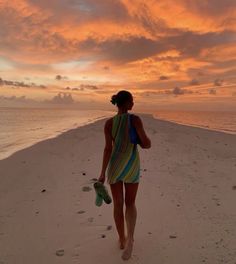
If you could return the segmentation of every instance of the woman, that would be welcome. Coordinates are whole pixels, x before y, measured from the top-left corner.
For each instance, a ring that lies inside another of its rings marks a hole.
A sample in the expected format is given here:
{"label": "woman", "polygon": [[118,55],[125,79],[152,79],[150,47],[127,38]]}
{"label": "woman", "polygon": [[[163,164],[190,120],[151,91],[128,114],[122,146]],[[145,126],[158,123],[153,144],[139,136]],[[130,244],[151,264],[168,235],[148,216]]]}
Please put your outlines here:
{"label": "woman", "polygon": [[[130,258],[132,253],[134,237],[134,232],[137,214],[135,203],[136,194],[138,189],[140,173],[140,160],[137,145],[130,142],[128,130],[128,121],[129,115],[128,110],[131,110],[134,104],[132,94],[127,91],[123,90],[112,96],[111,100],[112,104],[116,104],[118,108],[118,112],[114,117],[107,120],[104,127],[105,143],[102,168],[100,176],[98,180],[104,183],[105,181],[105,172],[108,165],[107,180],[110,186],[113,199],[114,209],[113,214],[119,238],[120,249],[125,249],[122,255],[122,259],[126,260]],[[142,122],[139,116],[133,114],[131,121],[133,126],[135,127],[140,140],[140,146],[143,148],[151,148],[151,142],[144,130]],[[126,206],[125,215],[127,231],[127,237],[125,236],[124,217],[123,209],[124,201]],[[125,188],[125,199],[123,193],[123,183]]]}

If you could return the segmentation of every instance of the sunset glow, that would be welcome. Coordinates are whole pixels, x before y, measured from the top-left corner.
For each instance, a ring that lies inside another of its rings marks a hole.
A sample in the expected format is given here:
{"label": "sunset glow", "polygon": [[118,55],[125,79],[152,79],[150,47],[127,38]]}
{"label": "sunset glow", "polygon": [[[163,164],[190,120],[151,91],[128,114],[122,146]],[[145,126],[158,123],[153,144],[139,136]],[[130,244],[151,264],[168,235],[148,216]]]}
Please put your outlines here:
{"label": "sunset glow", "polygon": [[111,95],[122,89],[130,90],[134,94],[137,110],[145,110],[158,108],[177,109],[207,109],[236,110],[236,2],[232,0],[205,0],[199,1],[175,0],[122,0],[118,1],[106,0],[97,1],[93,0],[82,1],[78,0],[47,0],[0,0],[0,104],[4,106],[17,104],[28,105],[26,103],[49,102],[60,93],[69,94],[74,98],[71,102],[77,102],[86,105],[92,102],[99,107],[110,105],[109,100]]}

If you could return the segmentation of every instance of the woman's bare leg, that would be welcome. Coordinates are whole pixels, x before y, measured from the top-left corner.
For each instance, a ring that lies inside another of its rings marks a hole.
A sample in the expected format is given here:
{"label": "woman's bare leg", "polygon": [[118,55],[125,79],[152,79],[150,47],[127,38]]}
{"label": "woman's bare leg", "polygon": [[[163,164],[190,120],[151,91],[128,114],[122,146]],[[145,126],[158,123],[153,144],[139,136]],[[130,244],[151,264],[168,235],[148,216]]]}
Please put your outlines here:
{"label": "woman's bare leg", "polygon": [[121,181],[113,184],[110,184],[111,192],[112,192],[114,209],[113,210],[113,214],[116,226],[117,231],[119,236],[120,248],[121,249],[123,249],[125,245],[125,241],[124,218],[123,208],[124,204],[123,189],[123,182]]}
{"label": "woman's bare leg", "polygon": [[125,183],[125,201],[126,209],[125,214],[127,229],[127,241],[126,245],[125,250],[122,255],[122,257],[125,261],[131,257],[133,246],[134,237],[134,233],[137,215],[137,210],[135,204],[135,200],[138,188],[139,183]]}

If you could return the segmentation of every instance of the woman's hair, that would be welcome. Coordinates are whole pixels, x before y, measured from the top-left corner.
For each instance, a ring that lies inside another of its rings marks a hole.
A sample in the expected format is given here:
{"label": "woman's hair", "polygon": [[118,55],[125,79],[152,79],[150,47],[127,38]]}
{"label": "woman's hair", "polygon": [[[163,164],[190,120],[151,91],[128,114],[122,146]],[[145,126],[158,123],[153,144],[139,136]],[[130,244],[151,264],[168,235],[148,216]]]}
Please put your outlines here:
{"label": "woman's hair", "polygon": [[117,107],[119,107],[125,104],[126,102],[131,100],[132,98],[132,94],[129,92],[125,90],[122,90],[117,93],[118,94],[112,95],[110,102],[115,105],[116,103]]}

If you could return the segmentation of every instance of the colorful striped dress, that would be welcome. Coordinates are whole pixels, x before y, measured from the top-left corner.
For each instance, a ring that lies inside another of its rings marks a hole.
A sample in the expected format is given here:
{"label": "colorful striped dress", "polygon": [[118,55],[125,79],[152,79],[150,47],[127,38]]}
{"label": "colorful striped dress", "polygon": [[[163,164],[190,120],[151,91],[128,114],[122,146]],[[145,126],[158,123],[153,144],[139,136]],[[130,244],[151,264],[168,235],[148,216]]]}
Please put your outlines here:
{"label": "colorful striped dress", "polygon": [[121,114],[118,114],[113,117],[112,129],[113,147],[111,156],[108,164],[107,177],[107,181],[110,185],[119,181],[122,181],[126,183],[135,183],[139,182],[140,172],[140,162],[138,150],[137,145],[130,142],[128,130],[128,121],[129,113],[125,113]]}

